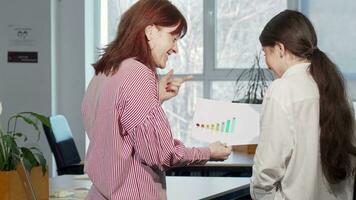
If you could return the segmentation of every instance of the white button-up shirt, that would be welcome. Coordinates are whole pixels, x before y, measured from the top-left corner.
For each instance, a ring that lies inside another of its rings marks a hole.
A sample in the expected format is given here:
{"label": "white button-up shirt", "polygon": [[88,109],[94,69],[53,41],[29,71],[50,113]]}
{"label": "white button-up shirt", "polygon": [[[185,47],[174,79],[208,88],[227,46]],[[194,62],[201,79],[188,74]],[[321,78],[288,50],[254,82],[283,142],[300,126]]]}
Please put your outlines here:
{"label": "white button-up shirt", "polygon": [[349,178],[338,185],[331,188],[328,183],[322,172],[321,165],[319,147],[319,137],[320,133],[319,122],[319,96],[318,87],[309,72],[308,67],[311,63],[302,63],[290,67],[281,78],[276,80],[272,83],[265,96],[262,107],[261,124],[261,133],[258,146],[254,160],[253,170],[253,174],[251,178],[251,195],[253,199],[273,199],[278,200],[282,199],[301,200],[334,200],[338,199],[347,200],[352,198],[353,190],[353,178]]}

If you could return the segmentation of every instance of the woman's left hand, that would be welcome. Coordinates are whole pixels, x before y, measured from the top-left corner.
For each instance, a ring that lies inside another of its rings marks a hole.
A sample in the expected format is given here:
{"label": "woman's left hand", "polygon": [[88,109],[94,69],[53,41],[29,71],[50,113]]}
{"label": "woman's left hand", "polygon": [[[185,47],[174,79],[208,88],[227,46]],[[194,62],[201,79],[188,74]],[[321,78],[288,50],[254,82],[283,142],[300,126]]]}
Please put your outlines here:
{"label": "woman's left hand", "polygon": [[178,94],[180,86],[186,81],[194,79],[193,78],[193,76],[187,76],[179,78],[176,78],[172,79],[173,75],[173,69],[172,69],[164,76],[163,76],[159,82],[159,96],[161,103],[176,96]]}

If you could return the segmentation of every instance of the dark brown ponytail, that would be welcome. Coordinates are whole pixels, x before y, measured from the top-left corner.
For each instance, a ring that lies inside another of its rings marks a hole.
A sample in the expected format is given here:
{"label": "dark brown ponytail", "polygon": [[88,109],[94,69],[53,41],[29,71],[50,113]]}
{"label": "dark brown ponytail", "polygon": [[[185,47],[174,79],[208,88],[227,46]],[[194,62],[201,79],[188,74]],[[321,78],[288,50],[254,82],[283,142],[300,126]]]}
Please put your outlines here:
{"label": "dark brown ponytail", "polygon": [[335,65],[317,46],[317,37],[311,22],[300,12],[289,10],[285,10],[277,15],[267,23],[259,38],[262,46],[273,46],[278,42],[282,43],[288,51],[300,58],[309,60],[311,63],[310,68],[310,72],[318,87],[320,96],[320,118],[319,122],[320,128],[320,148],[321,162],[323,173],[330,184],[336,184],[347,178],[355,168],[351,163],[352,156],[356,156],[356,149],[354,145],[355,122],[350,103],[349,103],[342,75]]}
{"label": "dark brown ponytail", "polygon": [[324,174],[329,182],[332,184],[338,183],[350,175],[352,168],[350,155],[356,155],[356,151],[355,147],[352,143],[354,135],[354,119],[351,107],[347,96],[343,78],[340,72],[332,61],[320,50],[316,48],[311,57],[311,61],[310,72],[318,86],[320,95],[320,118],[319,122],[320,128],[320,149],[322,168]]}

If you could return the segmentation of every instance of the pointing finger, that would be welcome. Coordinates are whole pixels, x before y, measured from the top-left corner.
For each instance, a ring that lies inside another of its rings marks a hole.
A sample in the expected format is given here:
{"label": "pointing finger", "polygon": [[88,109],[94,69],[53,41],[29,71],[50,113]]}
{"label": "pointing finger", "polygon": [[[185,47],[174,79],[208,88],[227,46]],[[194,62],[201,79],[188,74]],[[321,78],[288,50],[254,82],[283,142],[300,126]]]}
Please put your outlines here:
{"label": "pointing finger", "polygon": [[163,75],[165,76],[161,79],[167,80],[167,81],[171,79],[172,77],[174,72],[172,68],[166,75]]}
{"label": "pointing finger", "polygon": [[193,79],[194,77],[191,75],[183,77],[182,78],[182,82],[188,81]]}

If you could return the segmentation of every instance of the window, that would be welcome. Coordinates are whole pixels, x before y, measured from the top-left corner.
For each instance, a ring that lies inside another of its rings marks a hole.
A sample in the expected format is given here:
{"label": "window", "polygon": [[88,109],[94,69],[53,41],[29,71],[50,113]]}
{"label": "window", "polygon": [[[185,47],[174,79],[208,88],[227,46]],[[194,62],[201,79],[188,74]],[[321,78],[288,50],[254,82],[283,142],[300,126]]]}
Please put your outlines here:
{"label": "window", "polygon": [[[300,9],[311,21],[315,27],[318,38],[318,45],[321,50],[327,53],[331,60],[335,62],[344,75],[346,79],[352,80],[356,80],[356,68],[355,64],[356,54],[356,46],[354,45],[356,41],[356,20],[352,20],[355,18],[356,1],[348,1],[342,4],[331,1],[327,1],[322,6],[314,1],[300,0],[301,7]],[[346,23],[341,23],[344,22],[349,22],[352,24]]]}
{"label": "window", "polygon": [[[171,2],[179,8],[188,21],[188,34],[178,43],[179,53],[171,56],[166,69],[158,72],[164,75],[168,70],[173,68],[177,77],[189,75],[194,75],[194,80],[186,83],[181,87],[179,95],[173,99],[163,104],[171,125],[173,134],[178,138],[184,139],[189,131],[189,124],[192,119],[194,112],[194,108],[197,98],[202,97],[230,101],[234,98],[234,82],[239,73],[245,68],[250,67],[256,54],[258,54],[261,48],[258,39],[258,37],[263,27],[270,18],[279,12],[287,8],[289,1],[297,1],[295,0],[172,0]],[[100,28],[101,31],[100,44],[105,45],[115,37],[118,23],[121,14],[137,0],[101,0],[101,11]]]}

